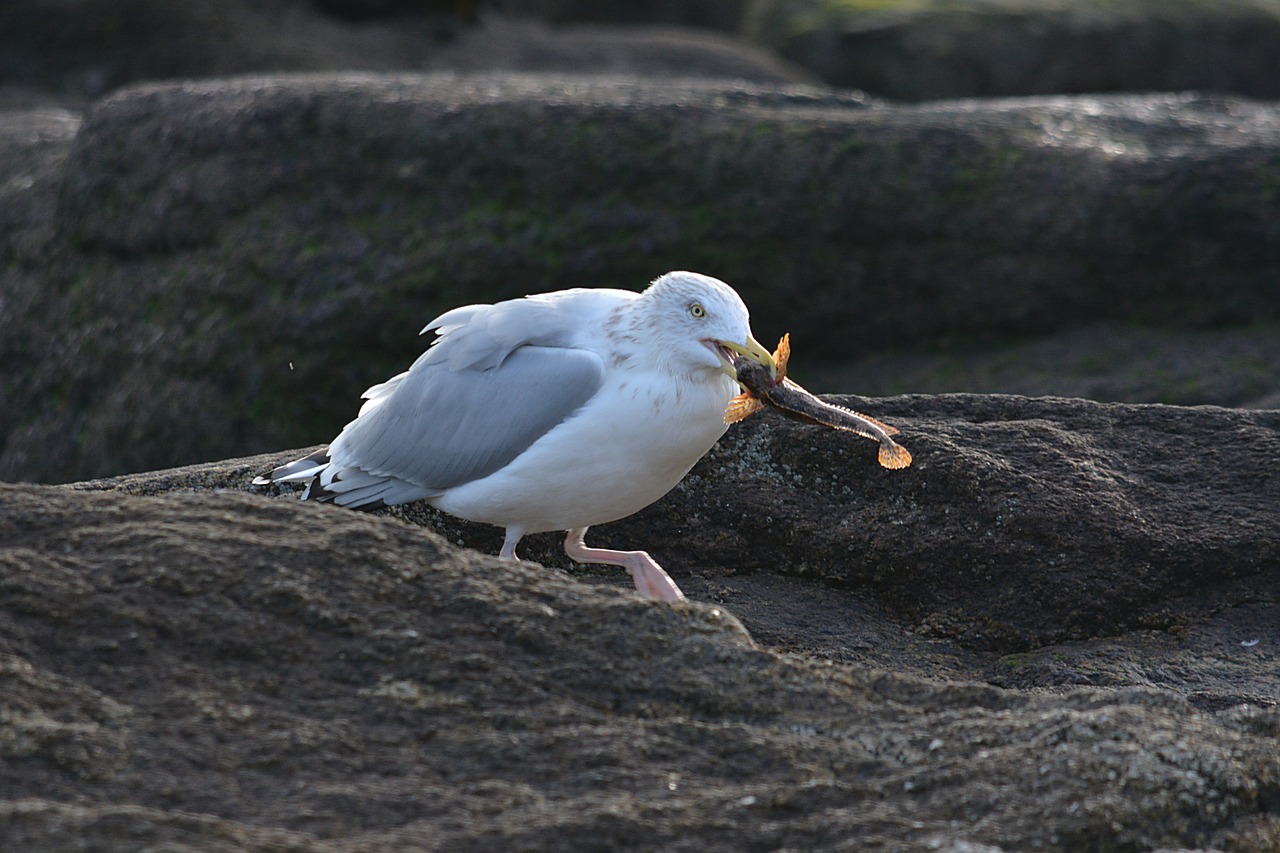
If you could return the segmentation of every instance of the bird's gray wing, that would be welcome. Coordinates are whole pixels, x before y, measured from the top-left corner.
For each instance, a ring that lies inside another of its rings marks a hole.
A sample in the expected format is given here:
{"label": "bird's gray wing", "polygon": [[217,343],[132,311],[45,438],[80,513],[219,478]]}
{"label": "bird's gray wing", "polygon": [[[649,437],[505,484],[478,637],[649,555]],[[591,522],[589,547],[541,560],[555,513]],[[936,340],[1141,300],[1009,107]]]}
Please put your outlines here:
{"label": "bird's gray wing", "polygon": [[590,317],[599,320],[604,312],[636,297],[632,292],[606,289],[572,289],[553,293],[534,295],[492,304],[467,305],[444,313],[426,326],[423,333],[434,330],[440,336],[418,360],[427,363],[447,362],[452,369],[497,367],[516,347],[527,345],[550,347],[571,347]]}
{"label": "bird's gray wing", "polygon": [[447,362],[428,363],[421,359],[406,373],[373,389],[361,415],[347,426],[329,449],[336,469],[356,468],[374,475],[408,481],[436,493],[484,477],[507,465],[543,435],[569,417],[601,389],[605,361],[593,351],[565,347],[519,346],[495,367],[452,369]]}

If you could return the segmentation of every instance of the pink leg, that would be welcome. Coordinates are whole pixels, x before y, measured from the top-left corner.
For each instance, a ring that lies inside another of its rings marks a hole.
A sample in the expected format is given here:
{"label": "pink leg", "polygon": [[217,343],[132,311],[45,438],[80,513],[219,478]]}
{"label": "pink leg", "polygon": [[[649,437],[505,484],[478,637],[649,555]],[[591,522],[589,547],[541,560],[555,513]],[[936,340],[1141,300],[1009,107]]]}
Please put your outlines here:
{"label": "pink leg", "polygon": [[645,597],[669,601],[685,601],[685,597],[669,575],[644,551],[622,551],[592,548],[585,545],[584,538],[587,527],[567,531],[564,547],[566,553],[573,561],[581,563],[596,563],[621,566],[627,569],[632,576],[636,589]]}
{"label": "pink leg", "polygon": [[516,546],[524,533],[523,529],[516,527],[508,527],[505,531],[504,542],[499,555],[499,559],[515,561],[518,562],[519,558],[516,554],[515,550]]}

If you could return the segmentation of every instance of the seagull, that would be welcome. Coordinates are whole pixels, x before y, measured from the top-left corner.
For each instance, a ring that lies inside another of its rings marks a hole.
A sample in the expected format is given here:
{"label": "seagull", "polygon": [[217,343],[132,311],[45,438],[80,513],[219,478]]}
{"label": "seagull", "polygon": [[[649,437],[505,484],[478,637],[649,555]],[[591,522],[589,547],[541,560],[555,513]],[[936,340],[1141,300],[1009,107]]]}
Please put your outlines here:
{"label": "seagull", "polygon": [[702,274],[678,270],[657,278],[641,293],[624,290],[578,288],[450,309],[423,328],[437,336],[409,370],[366,390],[358,416],[326,448],[255,479],[253,483],[308,482],[301,498],[366,510],[421,500],[457,517],[506,528],[500,559],[517,560],[516,546],[526,533],[566,530],[564,550],[572,561],[626,567],[640,595],[673,602],[685,598],[672,579],[646,552],[587,547],[586,529],[631,515],[668,493],[727,430],[726,407],[738,390],[735,355],[755,361],[776,377],[774,358],[751,334],[748,310],[737,293],[726,283]]}

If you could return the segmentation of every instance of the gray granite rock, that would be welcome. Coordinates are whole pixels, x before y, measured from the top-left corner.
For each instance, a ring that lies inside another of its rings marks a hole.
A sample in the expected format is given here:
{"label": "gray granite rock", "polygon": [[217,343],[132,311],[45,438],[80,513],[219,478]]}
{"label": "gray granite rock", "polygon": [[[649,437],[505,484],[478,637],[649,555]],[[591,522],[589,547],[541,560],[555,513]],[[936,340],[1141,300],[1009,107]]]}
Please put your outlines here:
{"label": "gray granite rock", "polygon": [[668,566],[694,601],[673,607],[637,599],[614,569],[564,569],[551,536],[530,543],[549,565],[508,565],[449,540],[495,549],[495,532],[414,511],[371,515],[248,493],[246,482],[286,453],[64,487],[0,485],[0,839],[11,849],[71,849],[90,836],[99,849],[395,850],[866,849],[1040,850],[1275,849],[1280,788],[1275,482],[1267,473],[1280,430],[1275,414],[1002,397],[844,398],[898,425],[917,462],[902,472],[877,469],[871,443],[759,414],[743,424],[671,495],[637,517],[595,530],[596,541],[645,545]]}
{"label": "gray granite rock", "polygon": [[1280,7],[1272,0],[1073,0],[1067,3],[1046,3],[1039,0],[912,0],[908,2],[848,2],[844,0],[756,0],[743,22],[743,32],[834,85],[863,89],[878,96],[912,101],[1019,95],[1196,90],[1268,99],[1280,98],[1280,54],[1273,48],[1280,35]]}
{"label": "gray granite rock", "polygon": [[[461,304],[577,285],[638,287],[669,268],[692,268],[724,278],[743,292],[762,340],[789,331],[811,365],[845,365],[888,348],[929,351],[1068,331],[1084,323],[1143,324],[1179,329],[1277,322],[1280,261],[1272,197],[1280,179],[1280,114],[1267,104],[1170,96],[1039,99],[894,107],[820,89],[579,78],[339,75],[253,78],[140,87],[99,102],[72,139],[75,121],[58,118],[56,134],[19,145],[29,177],[0,186],[9,229],[0,245],[0,294],[12,309],[0,314],[0,389],[9,404],[0,411],[0,478],[68,480],[328,440],[353,412],[358,392],[409,364],[423,344],[415,332],[439,311]],[[1265,400],[1266,379],[1241,395],[1224,402]],[[860,391],[855,372],[851,380],[822,390]]]}

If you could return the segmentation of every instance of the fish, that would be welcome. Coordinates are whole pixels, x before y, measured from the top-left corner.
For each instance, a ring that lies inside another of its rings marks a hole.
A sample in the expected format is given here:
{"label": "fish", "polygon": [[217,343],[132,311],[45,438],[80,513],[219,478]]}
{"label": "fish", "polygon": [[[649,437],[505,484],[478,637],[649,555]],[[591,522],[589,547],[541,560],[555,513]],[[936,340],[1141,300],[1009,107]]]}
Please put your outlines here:
{"label": "fish", "polygon": [[895,442],[891,437],[900,433],[897,429],[868,416],[846,408],[826,403],[786,376],[791,350],[788,333],[783,335],[773,355],[776,366],[776,376],[771,376],[767,367],[742,356],[735,357],[733,364],[742,393],[729,400],[724,417],[726,424],[737,423],[768,406],[793,419],[834,429],[848,431],[879,442],[878,461],[881,466],[890,469],[902,469],[911,465],[912,457],[908,450]]}

